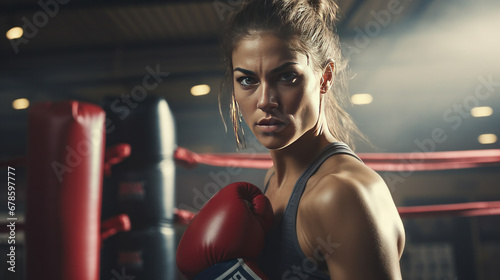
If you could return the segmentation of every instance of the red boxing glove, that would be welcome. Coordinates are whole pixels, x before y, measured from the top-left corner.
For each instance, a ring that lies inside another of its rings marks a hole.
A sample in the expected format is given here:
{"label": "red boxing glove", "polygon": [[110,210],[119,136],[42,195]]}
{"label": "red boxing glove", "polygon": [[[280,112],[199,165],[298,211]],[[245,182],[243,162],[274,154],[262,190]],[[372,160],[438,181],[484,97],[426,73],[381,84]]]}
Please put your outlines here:
{"label": "red boxing glove", "polygon": [[229,185],[222,189],[210,199],[193,219],[180,240],[177,252],[177,264],[180,271],[189,279],[197,278],[202,279],[217,278],[220,272],[230,267],[227,271],[233,271],[237,273],[246,273],[253,279],[267,279],[254,263],[264,246],[266,232],[270,229],[273,219],[273,210],[270,202],[257,187],[249,183],[239,182]]}

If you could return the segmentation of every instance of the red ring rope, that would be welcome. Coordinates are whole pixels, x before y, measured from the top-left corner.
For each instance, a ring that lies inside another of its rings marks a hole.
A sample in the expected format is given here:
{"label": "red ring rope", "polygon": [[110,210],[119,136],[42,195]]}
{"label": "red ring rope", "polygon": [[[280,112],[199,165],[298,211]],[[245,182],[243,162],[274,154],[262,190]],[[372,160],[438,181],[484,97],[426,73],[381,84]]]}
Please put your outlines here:
{"label": "red ring rope", "polygon": [[[489,149],[487,150],[451,151],[427,153],[362,153],[358,154],[365,164],[376,171],[413,171],[436,170],[474,168],[478,167],[500,165],[500,149]],[[195,153],[183,147],[178,147],[174,155],[175,160],[181,165],[188,168],[194,168],[199,164],[203,164],[215,166],[226,166],[246,168],[266,169],[270,168],[273,164],[269,154],[255,153],[247,153],[209,154],[211,153],[199,154]]]}
{"label": "red ring rope", "polygon": [[[474,168],[488,166],[496,166],[500,165],[500,149],[487,149],[483,150],[452,151],[421,153],[362,153],[358,154],[365,164],[376,171],[414,171],[455,169]],[[199,164],[203,164],[222,167],[226,166],[246,168],[267,169],[272,166],[272,161],[269,154],[257,153],[238,153],[216,154],[207,153],[201,154],[195,153],[183,147],[178,147],[174,153],[174,157],[177,163],[187,168],[194,168]],[[7,161],[0,162],[0,167],[13,166],[21,166],[25,165],[25,158],[18,157]]]}
{"label": "red ring rope", "polygon": [[500,201],[492,201],[490,202],[474,202],[466,203],[446,204],[436,205],[418,206],[398,207],[398,212],[402,218],[426,217],[433,216],[431,217],[442,216],[453,216],[468,217],[475,216],[498,215],[500,214]]}
{"label": "red ring rope", "polygon": [[[377,171],[412,171],[458,169],[500,165],[500,149],[495,149],[483,150],[454,151],[425,153],[360,153],[360,157],[368,166]],[[175,152],[174,157],[177,163],[188,168],[193,168],[200,164],[216,166],[225,166],[262,169],[270,168],[273,164],[269,154],[256,153],[202,154],[198,154],[179,146]],[[422,206],[398,207],[398,211],[403,218],[446,216],[457,216],[464,217],[494,215],[500,215],[500,200],[491,202],[478,202],[451,204]],[[196,214],[188,211],[176,209],[175,213],[177,222],[181,224],[188,224]],[[8,161],[0,162],[0,167],[7,166],[25,166],[25,158],[18,157]],[[129,153],[130,151],[120,146],[122,150]]]}

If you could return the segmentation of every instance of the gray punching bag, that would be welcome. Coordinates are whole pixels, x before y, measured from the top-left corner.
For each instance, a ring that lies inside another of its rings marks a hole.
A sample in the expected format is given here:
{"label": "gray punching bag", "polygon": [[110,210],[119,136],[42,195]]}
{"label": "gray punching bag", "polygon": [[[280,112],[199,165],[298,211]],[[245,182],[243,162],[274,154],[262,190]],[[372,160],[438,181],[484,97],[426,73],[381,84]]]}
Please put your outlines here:
{"label": "gray punching bag", "polygon": [[175,195],[175,165],[173,156],[176,146],[174,119],[167,103],[163,98],[156,96],[148,96],[141,101],[124,103],[119,97],[106,97],[101,104],[106,113],[106,149],[122,142],[131,146],[131,155],[112,167],[110,176],[104,178],[103,190],[102,215],[103,220],[122,213],[127,214],[131,222],[131,231],[118,234],[104,241],[101,253],[101,279],[133,279],[137,280],[162,279],[175,279],[175,236],[173,227]]}

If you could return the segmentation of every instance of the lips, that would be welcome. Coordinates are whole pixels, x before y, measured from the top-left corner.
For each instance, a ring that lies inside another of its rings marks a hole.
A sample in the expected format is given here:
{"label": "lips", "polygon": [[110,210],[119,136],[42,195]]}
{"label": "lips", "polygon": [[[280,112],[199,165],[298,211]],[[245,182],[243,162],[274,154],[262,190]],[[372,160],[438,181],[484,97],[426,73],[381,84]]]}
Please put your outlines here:
{"label": "lips", "polygon": [[256,124],[259,125],[277,125],[284,124],[284,122],[276,118],[263,118]]}
{"label": "lips", "polygon": [[263,118],[256,124],[260,131],[266,133],[278,132],[285,126],[285,122],[282,121],[276,118]]}

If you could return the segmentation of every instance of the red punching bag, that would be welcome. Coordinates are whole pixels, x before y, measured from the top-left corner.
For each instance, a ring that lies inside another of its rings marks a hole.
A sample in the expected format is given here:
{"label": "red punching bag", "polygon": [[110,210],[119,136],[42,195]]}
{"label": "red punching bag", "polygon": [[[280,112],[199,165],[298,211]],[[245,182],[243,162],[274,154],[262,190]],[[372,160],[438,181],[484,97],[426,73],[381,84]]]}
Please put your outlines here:
{"label": "red punching bag", "polygon": [[104,129],[105,113],[99,106],[75,101],[65,101],[61,102],[47,102],[35,104],[29,111],[28,152],[28,181],[26,195],[26,262],[27,280],[41,279],[60,280],[99,280],[99,275],[101,198],[104,154]]}

